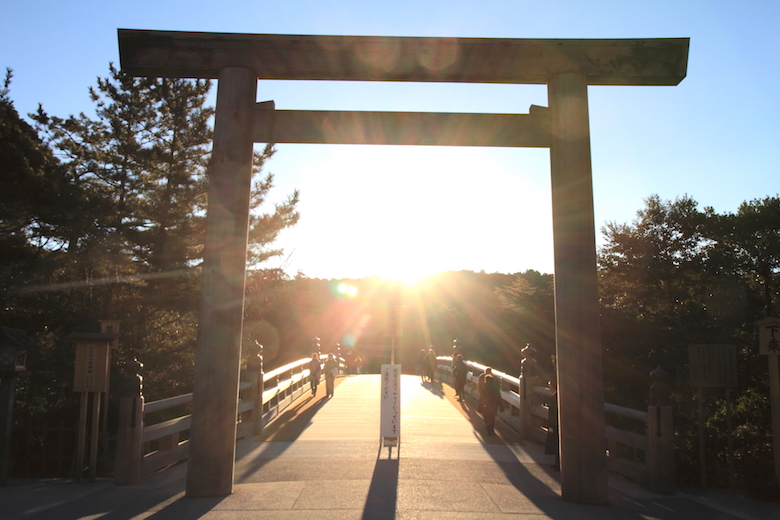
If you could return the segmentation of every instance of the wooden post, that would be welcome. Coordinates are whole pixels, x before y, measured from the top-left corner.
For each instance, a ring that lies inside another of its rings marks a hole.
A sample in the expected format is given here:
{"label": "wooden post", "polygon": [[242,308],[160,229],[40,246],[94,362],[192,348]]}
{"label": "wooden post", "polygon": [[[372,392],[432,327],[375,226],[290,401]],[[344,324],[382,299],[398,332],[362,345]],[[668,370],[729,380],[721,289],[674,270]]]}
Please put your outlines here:
{"label": "wooden post", "polygon": [[17,376],[16,372],[2,371],[0,373],[0,486],[6,486],[9,465],[11,436],[13,423],[12,416],[14,400],[15,383]]}
{"label": "wooden post", "polygon": [[116,452],[116,466],[114,484],[119,485],[131,485],[139,483],[141,478],[142,451],[143,415],[144,397],[121,397],[119,404],[119,423]]}
{"label": "wooden post", "polygon": [[262,434],[263,426],[263,403],[264,381],[264,373],[262,372],[252,374],[252,397],[254,401],[254,406],[252,414],[253,425],[252,432],[253,435],[258,435]]}
{"label": "wooden post", "polygon": [[780,359],[780,317],[769,317],[755,322],[759,329],[759,355],[766,355],[768,359],[768,370],[770,393],[770,401],[775,477],[780,484],[780,367],[778,363]]}
{"label": "wooden post", "polygon": [[647,461],[651,482],[650,486],[653,491],[660,494],[673,495],[676,490],[675,452],[673,418],[673,406],[648,406],[648,446]]}
{"label": "wooden post", "polygon": [[251,418],[253,423],[252,430],[252,435],[261,435],[263,427],[263,400],[264,384],[263,351],[264,347],[259,342],[255,341],[255,352],[248,357],[247,362],[247,371],[250,376],[252,384],[251,393],[251,397],[254,403]]}
{"label": "wooden post", "polygon": [[142,378],[139,373],[143,365],[135,359],[126,363],[125,368],[127,373],[123,379],[120,393],[119,414],[119,425],[117,434],[115,480],[115,485],[131,485],[140,482],[143,455],[142,450],[144,399],[142,395]]}
{"label": "wooden post", "polygon": [[706,461],[705,438],[704,411],[704,407],[703,403],[704,397],[702,387],[698,386],[697,391],[698,428],[699,440],[700,473],[700,483],[702,489],[706,489],[707,485],[706,472]]}
{"label": "wooden post", "polygon": [[81,482],[83,475],[86,436],[88,403],[88,396],[89,392],[80,392],[80,407],[78,425],[77,441],[76,474],[76,481]]}
{"label": "wooden post", "polygon": [[556,336],[560,425],[561,488],[563,499],[582,503],[603,504],[608,502],[608,495],[602,365],[591,168],[587,83],[584,74],[564,73],[551,77],[548,84],[548,100],[550,107],[552,141],[550,151],[554,241]]}
{"label": "wooden post", "polygon": [[252,132],[252,116],[256,100],[257,78],[252,70],[230,66],[219,72],[213,149],[209,172],[209,194],[193,394],[190,451],[186,490],[188,496],[199,497],[228,495],[232,492],[234,465],[244,288],[253,151]]}
{"label": "wooden post", "polygon": [[733,492],[736,488],[736,481],[734,463],[733,433],[732,416],[732,412],[730,387],[725,387],[726,409],[727,433],[728,456],[729,476],[730,490]]}
{"label": "wooden post", "polygon": [[89,481],[94,483],[96,479],[97,459],[99,433],[101,400],[102,392],[88,392],[92,394],[92,419],[90,441],[89,475]]}
{"label": "wooden post", "polygon": [[768,355],[768,371],[770,382],[770,395],[771,417],[773,437],[773,451],[775,471],[775,477],[778,483],[780,483],[780,369],[778,362],[780,359],[780,355]]}
{"label": "wooden post", "polygon": [[669,384],[669,375],[660,366],[650,374],[653,381],[651,388],[651,404],[648,408],[648,444],[647,463],[650,479],[650,488],[657,493],[670,495],[675,493],[676,476],[674,431],[673,420],[673,408],[671,404]]}
{"label": "wooden post", "polygon": [[538,368],[538,363],[535,358],[537,353],[536,349],[527,344],[521,351],[521,355],[523,359],[521,363],[520,388],[518,389],[520,394],[520,430],[523,436],[527,438],[532,438],[531,430],[534,426],[530,412],[530,406],[537,404],[533,391],[533,387],[537,380]]}

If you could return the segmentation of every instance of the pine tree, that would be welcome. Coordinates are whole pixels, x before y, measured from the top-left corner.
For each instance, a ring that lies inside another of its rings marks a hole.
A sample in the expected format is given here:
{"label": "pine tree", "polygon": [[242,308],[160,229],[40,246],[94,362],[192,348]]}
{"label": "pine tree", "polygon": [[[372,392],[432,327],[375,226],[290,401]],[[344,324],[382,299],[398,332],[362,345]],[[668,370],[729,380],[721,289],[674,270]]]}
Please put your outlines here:
{"label": "pine tree", "polygon": [[[147,374],[147,389],[166,395],[189,387],[196,327],[200,264],[202,260],[207,192],[207,170],[212,132],[210,124],[214,111],[205,105],[211,82],[180,79],[132,78],[111,66],[109,78],[101,78],[89,94],[96,107],[95,119],[82,114],[64,119],[50,116],[41,108],[33,117],[53,148],[58,151],[75,187],[89,202],[75,219],[65,248],[77,267],[70,275],[78,278],[95,309],[125,321],[123,339],[126,355],[137,354],[156,375]],[[272,174],[261,175],[262,167],[275,151],[270,145],[255,155],[254,181],[252,189],[249,265],[253,267],[283,252],[271,247],[280,230],[297,223],[297,191],[267,214],[260,210],[274,184]]]}

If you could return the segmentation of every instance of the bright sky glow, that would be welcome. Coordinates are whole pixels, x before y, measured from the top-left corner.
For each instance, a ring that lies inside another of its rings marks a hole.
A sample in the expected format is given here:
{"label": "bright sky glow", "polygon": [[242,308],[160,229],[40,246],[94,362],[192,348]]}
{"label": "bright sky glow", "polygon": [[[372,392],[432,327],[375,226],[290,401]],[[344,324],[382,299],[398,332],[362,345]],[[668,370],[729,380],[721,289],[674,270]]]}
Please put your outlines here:
{"label": "bright sky glow", "polygon": [[[0,66],[15,69],[10,95],[21,115],[34,111],[40,101],[52,116],[93,111],[86,89],[108,73],[108,62],[118,63],[116,28],[257,33],[528,38],[616,38],[691,37],[688,77],[677,87],[589,87],[596,226],[632,220],[646,197],[657,192],[664,200],[687,194],[719,212],[734,211],[742,201],[778,194],[780,161],[780,104],[777,100],[780,68],[780,1],[659,0],[648,2],[533,0],[346,2],[262,2],[243,0],[133,1],[119,6],[95,0],[7,2],[0,10]],[[436,272],[464,269],[511,273],[531,269],[553,272],[548,150],[443,147],[279,145],[277,155],[267,166],[276,176],[275,200],[281,200],[294,189],[301,189],[301,222],[279,239],[288,257],[272,261],[269,267],[284,267],[291,276],[300,270],[309,277],[341,278],[377,275],[410,281]],[[533,86],[260,81],[257,101],[274,100],[278,109],[374,110],[527,113],[531,104],[547,106],[545,87]]]}

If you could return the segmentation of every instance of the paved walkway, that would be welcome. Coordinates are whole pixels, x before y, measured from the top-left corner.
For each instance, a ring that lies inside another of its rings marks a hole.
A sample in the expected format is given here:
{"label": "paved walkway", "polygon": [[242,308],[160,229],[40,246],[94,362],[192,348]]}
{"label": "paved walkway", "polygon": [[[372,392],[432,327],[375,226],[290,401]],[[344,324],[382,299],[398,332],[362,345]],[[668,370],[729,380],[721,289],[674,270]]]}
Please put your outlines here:
{"label": "paved walkway", "polygon": [[118,487],[107,481],[81,485],[59,481],[12,482],[0,491],[0,517],[7,519],[134,519],[185,520],[203,518],[210,520],[231,519],[381,519],[462,519],[549,518],[561,520],[608,518],[635,520],[697,518],[732,520],[780,519],[780,508],[773,504],[741,499],[738,495],[718,493],[698,496],[683,493],[670,497],[655,495],[620,480],[612,479],[609,506],[585,506],[562,501],[557,473],[550,468],[552,457],[543,455],[541,446],[521,443],[509,430],[500,430],[498,436],[486,437],[484,428],[469,403],[455,403],[451,387],[421,383],[418,377],[403,375],[401,441],[400,448],[379,448],[379,375],[340,378],[334,399],[326,399],[321,395],[301,401],[257,438],[238,442],[234,493],[228,497],[205,499],[184,497],[185,464],[180,464],[136,486]]}

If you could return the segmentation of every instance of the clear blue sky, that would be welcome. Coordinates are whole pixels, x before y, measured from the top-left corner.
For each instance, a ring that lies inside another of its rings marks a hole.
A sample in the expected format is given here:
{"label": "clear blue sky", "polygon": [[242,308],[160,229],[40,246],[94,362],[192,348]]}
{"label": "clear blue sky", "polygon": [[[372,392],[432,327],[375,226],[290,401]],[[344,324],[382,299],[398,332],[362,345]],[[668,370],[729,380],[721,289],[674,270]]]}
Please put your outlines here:
{"label": "clear blue sky", "polygon": [[[677,87],[589,87],[596,228],[608,221],[630,222],[651,193],[670,200],[685,193],[719,212],[734,212],[741,202],[779,193],[780,157],[780,5],[779,1],[655,0],[651,2],[534,0],[430,1],[277,1],[219,0],[101,2],[94,0],[6,0],[0,8],[0,66],[14,69],[11,97],[22,115],[34,111],[40,101],[51,115],[93,111],[86,89],[107,72],[109,62],[118,63],[117,28],[254,33],[529,38],[628,38],[691,37],[688,77]],[[269,264],[314,277],[414,277],[452,269],[510,273],[531,269],[553,272],[548,150],[526,149],[281,145],[267,168],[277,177],[276,201],[297,188],[301,190],[301,222],[280,239],[289,256]],[[547,105],[545,87],[527,86],[260,81],[257,100],[275,100],[278,109],[388,110],[527,113],[530,104]]]}

